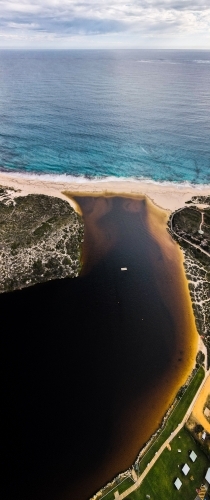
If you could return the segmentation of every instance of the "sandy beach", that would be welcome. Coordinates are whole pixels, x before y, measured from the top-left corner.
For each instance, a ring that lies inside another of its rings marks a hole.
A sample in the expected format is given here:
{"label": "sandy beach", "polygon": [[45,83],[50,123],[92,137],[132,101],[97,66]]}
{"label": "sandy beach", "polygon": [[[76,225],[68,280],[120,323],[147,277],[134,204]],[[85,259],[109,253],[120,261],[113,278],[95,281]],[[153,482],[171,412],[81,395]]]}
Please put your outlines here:
{"label": "sandy beach", "polygon": [[[180,386],[184,384],[194,365],[197,350],[198,338],[183,262],[183,253],[166,230],[166,224],[170,212],[182,207],[193,196],[210,195],[210,187],[195,187],[128,180],[97,180],[75,179],[68,182],[58,181],[58,177],[54,180],[50,177],[23,176],[0,173],[0,185],[15,189],[15,196],[25,196],[29,194],[41,194],[58,197],[68,201],[74,206],[79,206],[70,198],[76,196],[91,196],[86,212],[82,211],[89,238],[85,237],[87,246],[86,253],[90,264],[92,255],[97,262],[114,246],[117,235],[118,226],[110,223],[108,227],[97,225],[97,221],[105,214],[109,213],[113,200],[108,196],[120,195],[130,199],[121,200],[122,208],[126,215],[138,215],[139,223],[136,227],[143,229],[141,234],[147,234],[150,242],[149,255],[150,262],[154,267],[154,280],[151,290],[156,289],[170,315],[176,336],[176,341],[173,345],[174,352],[167,373],[163,370],[142,392],[137,388],[143,374],[131,375],[129,390],[127,390],[128,378],[127,374],[124,381],[123,403],[124,405],[126,389],[129,396],[125,407],[120,399],[111,410],[115,416],[111,429],[110,446],[103,459],[83,480],[83,484],[78,486],[81,491],[72,493],[71,498],[85,498],[90,495],[122,470],[126,470],[132,463],[144,444],[160,425],[163,417],[173,400]],[[141,327],[142,332],[146,331],[150,317],[145,316]],[[136,339],[131,346],[130,339],[132,362],[136,349]],[[140,361],[141,349],[135,362],[138,368],[144,364]],[[132,248],[136,248],[136,232],[130,233],[133,239]],[[107,333],[105,328],[104,344],[106,345]],[[119,343],[116,337],[117,354],[119,351]],[[162,330],[166,342],[165,333],[167,323]],[[117,373],[123,373],[120,363]],[[103,195],[108,198],[93,199]],[[141,291],[140,278],[135,286],[139,285]],[[121,318],[123,308],[117,316]],[[122,358],[116,356],[115,363]],[[136,300],[139,300],[140,294],[136,294]],[[131,387],[134,392],[130,398]],[[98,355],[96,337],[95,346]],[[126,349],[126,364],[128,346]],[[142,399],[148,403],[142,404]],[[14,197],[13,190],[10,198]],[[107,381],[107,367],[105,373]],[[142,339],[147,338],[142,334]],[[115,328],[113,323],[113,333]]]}
{"label": "sandy beach", "polygon": [[19,190],[20,195],[24,196],[28,194],[42,194],[59,197],[63,199],[69,199],[63,192],[67,192],[73,195],[89,195],[94,196],[107,195],[125,195],[131,197],[145,195],[154,203],[159,207],[169,211],[173,211],[184,206],[185,202],[189,200],[194,196],[210,195],[210,186],[189,186],[184,184],[158,183],[148,181],[112,179],[102,180],[92,180],[76,178],[64,181],[58,180],[58,176],[54,179],[49,176],[22,175],[6,173],[0,172],[0,185],[10,187]]}

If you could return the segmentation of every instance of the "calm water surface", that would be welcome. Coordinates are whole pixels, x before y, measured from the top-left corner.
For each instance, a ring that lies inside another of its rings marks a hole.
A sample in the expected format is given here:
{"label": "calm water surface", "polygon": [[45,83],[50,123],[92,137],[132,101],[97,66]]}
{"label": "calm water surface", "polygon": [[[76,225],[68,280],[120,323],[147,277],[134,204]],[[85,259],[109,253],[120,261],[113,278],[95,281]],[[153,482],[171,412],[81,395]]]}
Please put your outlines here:
{"label": "calm water surface", "polygon": [[[158,425],[189,362],[191,340],[187,334],[189,323],[182,321],[185,338],[181,342],[175,318],[183,320],[181,301],[174,317],[174,308],[177,304],[176,289],[167,285],[168,275],[164,267],[164,252],[148,231],[146,202],[117,198],[109,199],[79,198],[85,219],[86,234],[83,276],[77,279],[57,280],[0,296],[1,318],[4,354],[3,365],[6,382],[3,408],[5,419],[4,463],[5,499],[65,499],[64,491],[68,492],[67,498],[85,500],[118,472],[129,466],[143,444]],[[160,293],[157,280],[157,261],[162,268],[162,286],[175,306],[171,309],[169,300]],[[87,266],[93,253],[91,268]],[[127,267],[127,272],[122,272],[120,267]]]}

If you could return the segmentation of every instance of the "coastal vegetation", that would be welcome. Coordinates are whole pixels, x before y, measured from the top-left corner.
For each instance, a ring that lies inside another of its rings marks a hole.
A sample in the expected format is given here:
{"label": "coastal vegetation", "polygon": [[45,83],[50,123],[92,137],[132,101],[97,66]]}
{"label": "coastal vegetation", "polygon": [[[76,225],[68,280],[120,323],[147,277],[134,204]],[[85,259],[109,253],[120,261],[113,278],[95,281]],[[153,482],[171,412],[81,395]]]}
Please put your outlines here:
{"label": "coastal vegetation", "polygon": [[[80,270],[80,250],[83,237],[83,225],[79,217],[67,202],[60,199],[42,195],[19,196],[19,192],[3,187],[0,192],[0,242],[2,254],[2,269],[1,292],[23,288],[33,284],[60,278],[77,276]],[[182,420],[204,376],[204,371],[201,366],[197,371],[193,371],[193,376],[187,384],[179,390],[173,406],[164,418],[161,426],[140,455],[135,464],[135,470],[137,474],[146,469],[148,463]],[[117,304],[122,304],[127,295],[126,276],[121,287],[113,285],[114,294],[108,282],[108,295],[104,295],[104,304],[112,305],[113,311],[120,310],[120,315],[126,310]],[[121,492],[127,489],[133,482],[132,478],[118,476],[115,481],[116,488]],[[134,263],[132,254],[131,265],[128,264],[130,278],[136,279],[140,288],[140,282],[138,278],[138,268]],[[126,251],[119,269],[124,262],[126,256],[126,264],[130,262],[130,241],[126,234],[124,243]],[[106,333],[108,329],[104,328],[108,356],[110,356],[110,338],[112,343],[114,336]],[[139,341],[139,330],[134,347],[130,352],[130,358],[135,359],[137,340]],[[93,273],[94,291],[98,282],[98,290],[101,291],[99,280]],[[94,295],[92,300],[95,307],[98,303],[101,308],[98,293]],[[113,314],[110,323],[110,327],[115,332],[114,318],[122,316]],[[140,248],[141,239],[136,239],[136,230],[133,248]],[[131,215],[126,212],[124,218],[130,228]],[[203,363],[202,355],[197,360],[198,364]],[[88,306],[88,301],[86,307],[89,313],[94,308]],[[120,253],[122,250],[122,238],[119,243]],[[140,294],[134,295],[138,304]],[[102,271],[103,285],[105,280],[103,267]],[[197,213],[194,220],[196,225],[198,222]],[[139,353],[136,359],[138,367],[139,365]],[[110,387],[113,387],[113,377],[110,381]],[[154,305],[158,299],[158,295],[155,295]],[[121,324],[126,325],[127,316]],[[103,343],[102,356],[105,359]],[[109,486],[106,492],[111,495]],[[142,324],[141,330],[143,333],[145,328]],[[129,335],[129,346],[132,346]],[[128,347],[126,347],[126,358],[128,351]],[[31,292],[26,290],[19,293]],[[135,379],[140,380],[139,374]],[[122,326],[120,332],[122,340]],[[163,350],[161,346],[161,360]],[[101,309],[98,310],[101,318]],[[148,306],[148,300],[144,303]],[[148,335],[148,327],[145,331]],[[78,280],[67,280],[73,282]],[[139,250],[136,256],[139,257]],[[124,236],[124,226],[122,232]],[[100,334],[102,328],[100,324]],[[118,340],[117,347],[119,353]],[[142,313],[140,317],[142,322]]]}
{"label": "coastal vegetation", "polygon": [[[194,417],[193,413],[192,413],[187,421],[185,425],[186,428],[190,433],[192,437],[197,444],[197,445],[204,453],[207,457],[210,462],[210,435],[209,433],[205,433],[204,427],[200,424],[197,421]],[[205,439],[203,439],[203,434],[204,432]]]}
{"label": "coastal vegetation", "polygon": [[10,188],[0,187],[0,227],[1,273],[0,292],[10,291],[57,278],[74,277],[78,275],[81,267],[80,253],[84,230],[81,217],[75,212],[68,202],[61,199],[44,195],[33,194],[26,196],[19,196],[19,192]]}
{"label": "coastal vegetation", "polygon": [[193,197],[187,204],[188,206],[178,210],[171,214],[168,224],[169,230],[172,236],[179,244],[183,250],[185,258],[184,264],[195,317],[196,324],[198,332],[201,336],[207,348],[208,358],[208,366],[210,366],[210,196],[201,196],[199,197]]}

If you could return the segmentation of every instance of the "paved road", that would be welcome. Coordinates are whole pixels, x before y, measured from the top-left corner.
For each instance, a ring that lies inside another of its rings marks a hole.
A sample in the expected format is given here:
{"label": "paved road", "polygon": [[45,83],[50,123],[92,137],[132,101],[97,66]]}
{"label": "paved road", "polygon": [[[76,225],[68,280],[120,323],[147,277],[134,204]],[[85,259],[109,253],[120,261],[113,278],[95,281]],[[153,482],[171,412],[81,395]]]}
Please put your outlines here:
{"label": "paved road", "polygon": [[195,396],[182,421],[172,433],[170,436],[164,443],[160,448],[139,478],[134,485],[133,485],[123,493],[118,496],[116,499],[121,500],[125,498],[131,493],[137,489],[138,489],[144,479],[155,463],[163,451],[166,447],[174,438],[182,428],[186,420],[187,420],[191,413],[196,400],[206,380],[210,373],[210,369],[206,374],[203,381],[200,386]]}

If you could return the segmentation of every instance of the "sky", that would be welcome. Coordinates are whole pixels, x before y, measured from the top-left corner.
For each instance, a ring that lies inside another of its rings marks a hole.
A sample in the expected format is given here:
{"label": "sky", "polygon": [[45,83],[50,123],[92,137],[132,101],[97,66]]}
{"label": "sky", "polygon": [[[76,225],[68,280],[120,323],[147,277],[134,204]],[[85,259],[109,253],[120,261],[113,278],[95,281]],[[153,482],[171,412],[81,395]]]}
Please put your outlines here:
{"label": "sky", "polygon": [[139,48],[210,49],[210,0],[204,0],[80,0],[0,0],[0,48],[87,49],[99,49],[112,48],[116,49]]}

